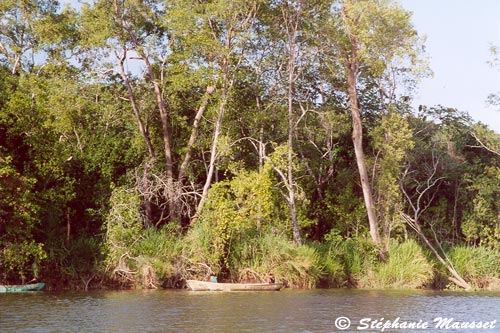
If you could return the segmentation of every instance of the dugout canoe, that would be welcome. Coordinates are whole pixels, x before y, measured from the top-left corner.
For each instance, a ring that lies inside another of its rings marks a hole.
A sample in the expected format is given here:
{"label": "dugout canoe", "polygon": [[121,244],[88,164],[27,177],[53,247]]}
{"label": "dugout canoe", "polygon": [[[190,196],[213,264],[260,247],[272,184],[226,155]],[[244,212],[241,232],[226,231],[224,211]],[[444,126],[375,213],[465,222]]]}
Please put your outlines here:
{"label": "dugout canoe", "polygon": [[211,282],[195,280],[187,280],[186,282],[189,289],[193,291],[278,291],[285,286],[281,283],[227,283]]}
{"label": "dugout canoe", "polygon": [[43,289],[45,285],[44,283],[37,283],[33,284],[15,285],[0,285],[0,293],[17,292],[18,292],[39,291]]}

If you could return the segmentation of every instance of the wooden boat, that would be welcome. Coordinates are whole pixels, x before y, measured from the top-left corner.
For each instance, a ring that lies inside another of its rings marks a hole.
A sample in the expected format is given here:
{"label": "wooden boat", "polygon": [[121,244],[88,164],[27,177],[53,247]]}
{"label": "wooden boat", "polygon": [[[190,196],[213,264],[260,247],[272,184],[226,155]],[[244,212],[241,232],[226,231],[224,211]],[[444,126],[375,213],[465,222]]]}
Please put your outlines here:
{"label": "wooden boat", "polygon": [[42,283],[33,283],[35,284],[15,285],[0,285],[0,293],[17,292],[38,291],[42,290],[46,284]]}
{"label": "wooden boat", "polygon": [[194,280],[186,280],[188,288],[194,291],[278,291],[285,286],[281,283],[223,283],[213,282]]}

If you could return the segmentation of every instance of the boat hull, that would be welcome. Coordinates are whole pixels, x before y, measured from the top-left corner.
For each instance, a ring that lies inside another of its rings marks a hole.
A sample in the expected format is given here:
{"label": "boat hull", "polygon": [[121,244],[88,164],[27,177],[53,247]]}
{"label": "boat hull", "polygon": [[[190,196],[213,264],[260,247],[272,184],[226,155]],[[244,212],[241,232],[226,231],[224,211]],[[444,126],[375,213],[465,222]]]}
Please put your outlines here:
{"label": "boat hull", "polygon": [[281,283],[222,283],[210,282],[194,280],[187,280],[187,285],[190,290],[195,291],[278,291],[285,286]]}
{"label": "boat hull", "polygon": [[16,285],[0,285],[0,293],[18,292],[39,291],[43,289],[45,285],[44,283],[35,283],[37,284]]}

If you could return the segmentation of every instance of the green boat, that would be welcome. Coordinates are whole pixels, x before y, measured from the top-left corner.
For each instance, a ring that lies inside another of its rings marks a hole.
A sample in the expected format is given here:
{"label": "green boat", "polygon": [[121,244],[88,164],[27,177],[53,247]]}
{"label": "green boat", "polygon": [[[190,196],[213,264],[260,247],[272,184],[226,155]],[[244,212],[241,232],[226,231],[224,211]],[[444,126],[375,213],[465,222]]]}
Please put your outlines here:
{"label": "green boat", "polygon": [[34,283],[36,284],[15,285],[0,285],[0,293],[18,292],[39,291],[43,289],[45,285],[45,283]]}

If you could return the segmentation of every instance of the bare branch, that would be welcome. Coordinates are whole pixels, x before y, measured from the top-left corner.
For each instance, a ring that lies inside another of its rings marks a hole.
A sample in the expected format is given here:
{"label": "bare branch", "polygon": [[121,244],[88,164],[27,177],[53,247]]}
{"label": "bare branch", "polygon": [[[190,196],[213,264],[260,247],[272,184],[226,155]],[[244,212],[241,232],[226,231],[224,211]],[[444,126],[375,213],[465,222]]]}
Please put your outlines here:
{"label": "bare branch", "polygon": [[495,150],[494,150],[486,145],[478,136],[475,132],[471,132],[471,134],[479,144],[479,146],[471,146],[469,147],[476,148],[483,148],[492,153],[496,155],[500,156],[500,152]]}

